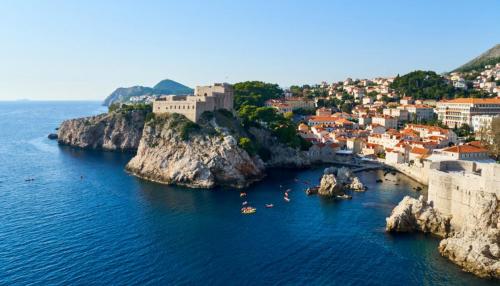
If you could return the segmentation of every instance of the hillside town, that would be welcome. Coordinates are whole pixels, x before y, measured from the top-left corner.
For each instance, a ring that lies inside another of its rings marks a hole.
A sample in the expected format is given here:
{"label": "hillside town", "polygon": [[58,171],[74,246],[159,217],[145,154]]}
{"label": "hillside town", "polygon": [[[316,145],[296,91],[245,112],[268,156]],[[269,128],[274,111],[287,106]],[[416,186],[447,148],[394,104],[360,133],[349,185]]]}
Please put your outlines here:
{"label": "hillside town", "polygon": [[[306,90],[299,96],[294,95],[290,89],[285,91],[283,98],[266,100],[266,106],[274,107],[278,113],[293,115],[298,124],[298,134],[313,145],[310,152],[325,159],[329,156],[352,155],[392,165],[404,164],[408,165],[421,164],[425,161],[459,160],[468,160],[482,162],[495,162],[488,154],[487,144],[493,141],[492,123],[496,118],[500,119],[500,94],[495,83],[500,80],[500,63],[494,66],[488,66],[471,82],[467,82],[466,88],[476,89],[488,93],[488,98],[458,98],[437,100],[433,99],[416,99],[412,97],[398,94],[390,86],[394,77],[356,80],[349,78],[344,81],[330,84],[324,83]],[[452,73],[448,79],[458,88],[457,82],[466,82],[461,73]],[[333,100],[344,102],[327,108],[324,103]],[[320,96],[306,96],[319,91]]]}
{"label": "hillside town", "polygon": [[458,72],[453,72],[448,75],[447,78],[453,85],[456,88],[467,90],[467,89],[471,89],[482,90],[482,91],[500,96],[500,87],[497,83],[499,79],[500,71],[500,64],[498,63],[494,65],[488,65],[484,66],[484,70],[480,71]]}

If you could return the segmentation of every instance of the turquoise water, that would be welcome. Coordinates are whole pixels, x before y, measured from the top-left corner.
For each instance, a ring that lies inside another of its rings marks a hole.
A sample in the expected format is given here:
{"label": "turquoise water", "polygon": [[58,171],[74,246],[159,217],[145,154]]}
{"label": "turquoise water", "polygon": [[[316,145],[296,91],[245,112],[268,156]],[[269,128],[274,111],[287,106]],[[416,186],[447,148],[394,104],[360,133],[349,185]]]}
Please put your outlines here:
{"label": "turquoise water", "polygon": [[[389,175],[382,185],[374,182],[384,175],[377,171],[363,173],[360,178],[370,189],[364,193],[355,193],[352,200],[335,202],[305,195],[303,181],[317,182],[323,168],[301,171],[275,170],[264,180],[249,188],[247,200],[258,209],[256,215],[244,216],[239,211],[242,200],[238,191],[222,189],[212,191],[177,188],[142,181],[124,172],[124,166],[130,158],[129,154],[77,150],[59,146],[45,137],[64,119],[94,114],[104,111],[97,102],[2,102],[0,110],[0,285],[158,285],[173,284],[266,285],[270,284],[311,285],[499,285],[463,272],[456,266],[440,256],[437,251],[438,239],[420,234],[390,235],[384,232],[385,218],[404,195],[419,196],[413,189],[417,184],[402,175]],[[281,186],[292,189],[290,203],[284,203]],[[275,208],[264,208],[265,203],[275,203]],[[25,178],[35,178],[27,183]]]}

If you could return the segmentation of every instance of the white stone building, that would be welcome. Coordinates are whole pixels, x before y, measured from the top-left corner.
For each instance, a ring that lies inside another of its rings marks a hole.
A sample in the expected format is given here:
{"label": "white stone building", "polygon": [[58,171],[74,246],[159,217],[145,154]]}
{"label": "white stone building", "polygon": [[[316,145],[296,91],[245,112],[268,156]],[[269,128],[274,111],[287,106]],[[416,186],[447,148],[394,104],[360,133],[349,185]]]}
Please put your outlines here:
{"label": "white stone building", "polygon": [[472,117],[475,115],[500,115],[500,98],[457,98],[457,99],[441,101],[437,103],[437,107],[438,119],[451,128],[459,127],[463,124],[472,125]]}
{"label": "white stone building", "polygon": [[477,132],[483,130],[485,131],[490,129],[491,127],[492,122],[495,117],[500,117],[500,113],[499,115],[475,115],[471,117],[472,126],[471,124],[471,126],[474,132]]}

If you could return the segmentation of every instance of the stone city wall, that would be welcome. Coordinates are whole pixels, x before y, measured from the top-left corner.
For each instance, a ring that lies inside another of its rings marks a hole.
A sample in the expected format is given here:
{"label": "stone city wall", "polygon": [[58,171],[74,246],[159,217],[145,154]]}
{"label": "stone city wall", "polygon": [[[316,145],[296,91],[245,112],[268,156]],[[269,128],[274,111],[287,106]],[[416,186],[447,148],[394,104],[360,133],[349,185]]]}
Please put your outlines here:
{"label": "stone city wall", "polygon": [[496,176],[500,175],[500,166],[496,164],[481,164],[470,161],[446,161],[434,163],[429,172],[428,202],[432,203],[437,210],[446,215],[452,215],[452,225],[458,229],[464,224],[465,218],[471,214],[471,209],[476,203],[478,193],[482,191],[494,193],[500,198],[500,179]]}

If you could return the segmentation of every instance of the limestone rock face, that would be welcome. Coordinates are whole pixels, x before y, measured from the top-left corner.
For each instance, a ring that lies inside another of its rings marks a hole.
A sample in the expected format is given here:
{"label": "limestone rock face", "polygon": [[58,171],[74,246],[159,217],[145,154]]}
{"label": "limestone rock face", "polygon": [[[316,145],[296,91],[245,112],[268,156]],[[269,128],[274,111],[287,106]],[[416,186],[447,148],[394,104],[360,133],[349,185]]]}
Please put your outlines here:
{"label": "limestone rock face", "polygon": [[462,267],[466,271],[471,272],[481,277],[500,279],[500,202],[496,195],[491,193],[479,192],[476,196],[470,216],[466,218],[465,223],[462,228],[451,236],[441,241],[439,247],[440,253]]}
{"label": "limestone rock face", "polygon": [[264,163],[257,157],[253,158],[249,156],[247,152],[239,147],[235,138],[227,132],[217,131],[208,127],[198,130],[191,131],[188,136],[182,132],[187,132],[186,126],[190,126],[186,118],[173,114],[158,116],[151,122],[146,123],[136,156],[127,164],[126,169],[136,176],[161,183],[182,185],[197,188],[211,188],[219,185],[240,188],[245,187],[264,176]]}
{"label": "limestone rock face", "polygon": [[67,120],[62,123],[58,130],[58,142],[64,145],[68,145],[81,148],[90,149],[129,151],[135,152],[139,145],[143,129],[146,113],[145,111],[136,110],[123,113],[119,112],[115,112],[89,117]]}
{"label": "limestone rock face", "polygon": [[348,168],[346,167],[342,167],[337,170],[337,180],[342,184],[349,184],[351,181],[353,176],[352,171]]}
{"label": "limestone rock face", "polygon": [[426,202],[422,195],[418,200],[405,195],[404,199],[393,209],[390,217],[386,218],[386,231],[391,232],[408,232],[421,231],[425,233],[432,233],[441,237],[445,237],[449,234],[451,229],[450,224],[450,217],[444,216],[439,213]]}
{"label": "limestone rock face", "polygon": [[335,175],[331,174],[326,174],[322,177],[318,191],[318,194],[324,196],[332,197],[333,196],[343,195],[344,194],[342,186],[338,183],[336,178]]}
{"label": "limestone rock face", "polygon": [[249,131],[254,137],[261,146],[265,146],[269,151],[270,157],[265,162],[266,167],[296,168],[300,168],[307,167],[311,165],[311,161],[306,152],[290,147],[278,141],[269,131],[262,128],[258,128],[252,127]]}
{"label": "limestone rock face", "polygon": [[353,177],[352,180],[351,184],[349,186],[350,189],[358,192],[362,192],[365,191],[365,187],[364,186],[358,177]]}
{"label": "limestone rock face", "polygon": [[354,176],[352,172],[349,168],[343,167],[339,168],[333,167],[329,167],[324,169],[324,174],[321,180],[320,189],[318,193],[325,196],[340,196],[344,195],[346,191],[354,191],[361,192],[366,190],[364,186],[358,177]]}

